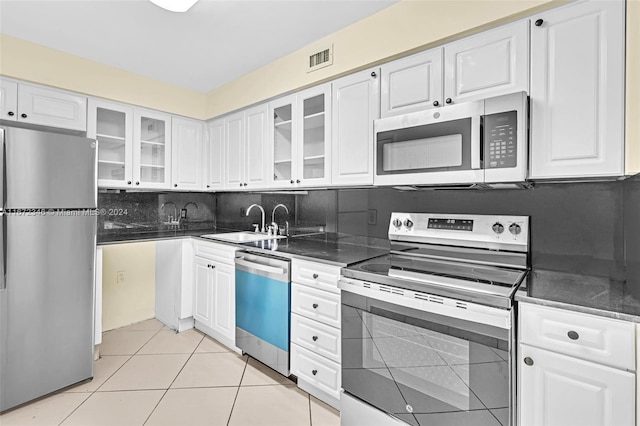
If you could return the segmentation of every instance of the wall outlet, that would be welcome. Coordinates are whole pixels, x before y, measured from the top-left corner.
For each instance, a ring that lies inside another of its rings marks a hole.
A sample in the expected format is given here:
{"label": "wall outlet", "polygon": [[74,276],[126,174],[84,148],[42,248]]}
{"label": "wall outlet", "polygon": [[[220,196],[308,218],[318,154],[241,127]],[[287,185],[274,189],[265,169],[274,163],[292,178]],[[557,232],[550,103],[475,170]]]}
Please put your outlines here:
{"label": "wall outlet", "polygon": [[240,209],[240,215],[241,217],[245,217],[246,215],[246,208],[242,207]]}
{"label": "wall outlet", "polygon": [[120,284],[124,283],[125,279],[125,271],[117,271],[117,284]]}
{"label": "wall outlet", "polygon": [[180,215],[181,219],[186,219],[187,217],[187,209],[181,209],[181,213]]}

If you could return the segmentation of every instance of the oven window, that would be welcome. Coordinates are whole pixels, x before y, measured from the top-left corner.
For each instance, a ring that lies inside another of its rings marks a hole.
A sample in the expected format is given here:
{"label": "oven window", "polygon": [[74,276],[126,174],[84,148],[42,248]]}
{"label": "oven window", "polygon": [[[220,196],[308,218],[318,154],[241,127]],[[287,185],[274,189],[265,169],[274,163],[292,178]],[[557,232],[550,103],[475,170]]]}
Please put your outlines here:
{"label": "oven window", "polygon": [[443,122],[377,133],[377,175],[405,173],[413,173],[466,170],[471,169],[471,118]]}
{"label": "oven window", "polygon": [[342,304],[342,385],[345,391],[394,416],[412,425],[482,425],[509,426],[510,409],[510,368],[507,340],[479,334],[469,330],[459,329],[443,323],[434,323],[374,308],[367,311]]}

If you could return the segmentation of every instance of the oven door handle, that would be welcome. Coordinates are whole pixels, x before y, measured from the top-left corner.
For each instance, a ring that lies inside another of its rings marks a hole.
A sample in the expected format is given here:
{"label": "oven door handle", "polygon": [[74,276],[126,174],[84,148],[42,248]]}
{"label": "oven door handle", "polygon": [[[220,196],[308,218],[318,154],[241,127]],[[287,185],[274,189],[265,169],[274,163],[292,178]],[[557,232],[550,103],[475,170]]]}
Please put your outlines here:
{"label": "oven door handle", "polygon": [[471,122],[471,169],[476,170],[481,168],[481,152],[482,148],[481,137],[482,139],[481,130],[481,116],[475,115],[471,117],[472,124]]}

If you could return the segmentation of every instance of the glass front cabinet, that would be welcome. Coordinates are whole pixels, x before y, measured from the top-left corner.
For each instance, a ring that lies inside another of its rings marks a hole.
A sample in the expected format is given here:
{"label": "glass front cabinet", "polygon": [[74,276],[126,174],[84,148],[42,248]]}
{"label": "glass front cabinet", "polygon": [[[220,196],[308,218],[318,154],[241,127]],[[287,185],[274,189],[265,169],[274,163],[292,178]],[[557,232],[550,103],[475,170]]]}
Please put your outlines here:
{"label": "glass front cabinet", "polygon": [[171,115],[138,109],[115,103],[90,99],[89,106],[87,137],[98,139],[98,186],[105,188],[170,188],[170,163]]}
{"label": "glass front cabinet", "polygon": [[133,173],[134,187],[151,188],[169,188],[171,175],[170,171],[171,157],[170,141],[171,137],[171,116],[167,114],[135,109],[134,114],[134,164]]}
{"label": "glass front cabinet", "polygon": [[97,100],[89,99],[88,108],[88,121],[87,136],[98,140],[98,160],[97,164],[98,186],[110,188],[131,188],[133,184],[133,108],[126,106]]}
{"label": "glass front cabinet", "polygon": [[331,116],[330,109],[331,95],[330,84],[326,84],[303,91],[297,94],[277,99],[270,104],[271,129],[273,150],[271,162],[272,170],[270,186],[276,188],[292,188],[322,186],[330,184],[330,120]]}

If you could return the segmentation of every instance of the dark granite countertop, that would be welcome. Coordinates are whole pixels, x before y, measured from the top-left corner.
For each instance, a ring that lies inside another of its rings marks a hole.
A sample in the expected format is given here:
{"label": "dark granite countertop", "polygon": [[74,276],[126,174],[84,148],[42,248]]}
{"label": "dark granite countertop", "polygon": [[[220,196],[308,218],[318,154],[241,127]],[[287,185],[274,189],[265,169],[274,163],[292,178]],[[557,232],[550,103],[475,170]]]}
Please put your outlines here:
{"label": "dark granite countertop", "polygon": [[385,255],[389,253],[388,241],[379,239],[332,233],[319,233],[311,235],[295,236],[284,239],[274,240],[268,240],[239,244],[244,250],[279,255],[292,258],[306,258],[343,267],[375,257]]}
{"label": "dark granite countertop", "polygon": [[525,285],[516,292],[515,300],[591,314],[634,322],[640,322],[640,299],[630,293],[624,282],[614,281],[607,278],[581,275],[545,270],[532,270]]}
{"label": "dark granite countertop", "polygon": [[[309,259],[339,266],[347,266],[370,258],[387,254],[389,249],[387,240],[383,240],[342,234],[318,232],[310,234],[308,232],[297,235],[296,230],[292,230],[292,235],[287,238],[266,240],[250,243],[235,243],[203,238],[204,240],[233,245],[246,250],[271,254],[291,258],[298,258]],[[155,228],[145,228],[113,229],[99,234],[97,238],[98,245],[150,241],[178,238],[197,237],[204,235],[237,232],[237,230],[222,228],[208,228],[195,225],[194,227],[184,226],[179,227],[162,226]]]}

